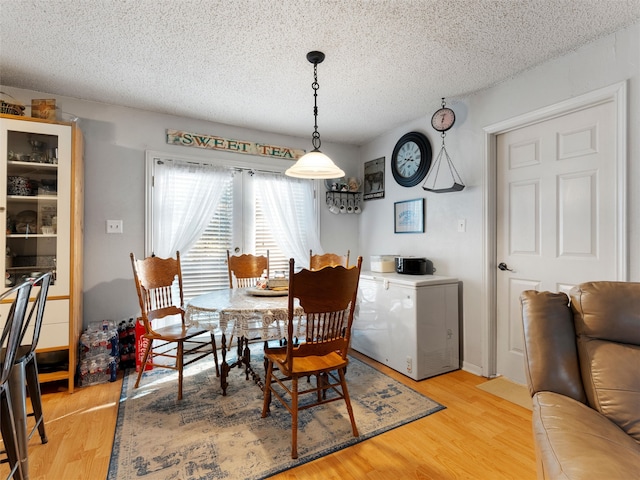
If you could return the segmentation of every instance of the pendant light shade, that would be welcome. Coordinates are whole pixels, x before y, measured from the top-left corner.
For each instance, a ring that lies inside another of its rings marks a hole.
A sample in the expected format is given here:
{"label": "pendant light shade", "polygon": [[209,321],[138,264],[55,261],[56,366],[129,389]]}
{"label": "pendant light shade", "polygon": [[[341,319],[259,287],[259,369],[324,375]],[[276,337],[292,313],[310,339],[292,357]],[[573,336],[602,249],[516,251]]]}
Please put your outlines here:
{"label": "pendant light shade", "polygon": [[292,177],[312,179],[331,179],[345,177],[345,172],[334,164],[332,160],[326,155],[315,148],[313,151],[309,152],[300,158],[293,166],[286,170],[285,174]]}
{"label": "pendant light shade", "polygon": [[317,80],[317,65],[323,61],[325,56],[322,52],[316,51],[312,51],[307,54],[307,60],[314,65],[314,81],[312,85],[314,92],[314,132],[312,138],[312,142],[314,149],[303,156],[291,167],[285,171],[286,175],[293,177],[311,179],[330,179],[345,177],[345,172],[334,164],[330,158],[319,150],[321,144],[320,135],[318,131],[317,120],[318,109],[317,106],[317,90],[320,88]]}

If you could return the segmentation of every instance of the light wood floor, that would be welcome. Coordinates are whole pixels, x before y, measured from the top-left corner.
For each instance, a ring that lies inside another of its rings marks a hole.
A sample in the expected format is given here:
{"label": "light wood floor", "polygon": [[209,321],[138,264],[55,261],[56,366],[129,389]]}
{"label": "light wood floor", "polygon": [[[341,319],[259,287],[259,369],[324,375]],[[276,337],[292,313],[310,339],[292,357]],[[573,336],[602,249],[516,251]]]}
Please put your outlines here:
{"label": "light wood floor", "polygon": [[[535,463],[530,411],[476,388],[487,379],[462,371],[458,371],[417,382],[359,355],[354,354],[384,372],[446,406],[445,410],[370,439],[348,448],[272,477],[279,480],[335,479],[346,480],[374,479],[378,480],[431,479],[505,479],[532,480],[536,478]],[[44,407],[48,444],[42,445],[37,434],[29,442],[29,467],[31,480],[94,480],[106,478],[113,439],[122,378],[116,382],[76,389],[75,393],[69,395],[64,388],[54,384],[45,384]],[[5,478],[9,469],[4,463],[0,468],[0,477]]]}

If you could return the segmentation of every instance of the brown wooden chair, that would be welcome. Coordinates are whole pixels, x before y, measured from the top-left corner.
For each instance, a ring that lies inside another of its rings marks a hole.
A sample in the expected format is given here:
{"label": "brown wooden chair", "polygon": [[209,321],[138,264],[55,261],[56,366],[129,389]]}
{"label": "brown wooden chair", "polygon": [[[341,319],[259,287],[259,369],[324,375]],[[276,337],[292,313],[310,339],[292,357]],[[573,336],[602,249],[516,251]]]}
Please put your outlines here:
{"label": "brown wooden chair", "polygon": [[310,270],[317,270],[327,266],[335,266],[340,265],[349,268],[349,260],[350,250],[348,250],[346,255],[342,256],[334,253],[316,254],[314,255],[310,249]]}
{"label": "brown wooden chair", "polygon": [[[204,329],[189,327],[185,324],[182,276],[179,251],[174,258],[165,259],[153,256],[140,260],[136,259],[133,253],[130,254],[141,311],[141,316],[145,329],[144,338],[148,340],[135,385],[137,389],[142,375],[148,362],[153,362],[153,366],[177,370],[179,375],[178,400],[182,400],[183,368],[188,365],[213,353],[217,376],[219,376],[219,369],[216,344],[214,334]],[[159,327],[153,324],[161,319],[172,323]],[[171,363],[153,361],[157,357],[172,359]],[[206,339],[198,337],[211,333]],[[184,357],[190,357],[187,362]]]}
{"label": "brown wooden chair", "polygon": [[[264,419],[268,414],[272,395],[279,399],[292,415],[292,458],[297,458],[297,444],[298,412],[311,407],[343,399],[349,415],[354,437],[359,435],[352,409],[345,378],[345,370],[349,361],[347,357],[362,261],[362,257],[358,257],[357,266],[346,268],[342,266],[329,267],[314,271],[304,269],[294,274],[294,260],[290,259],[287,338],[287,343],[284,347],[265,348],[267,367],[262,415]],[[298,298],[306,319],[306,330],[303,341],[296,345],[294,339],[294,298]],[[299,390],[299,378],[315,376],[316,385],[305,383],[305,390]],[[315,394],[315,398],[303,406],[299,406],[299,395]]]}
{"label": "brown wooden chair", "polygon": [[227,250],[227,259],[229,279],[229,287],[234,289],[234,283],[233,279],[235,278],[235,288],[255,287],[257,282],[262,276],[266,269],[268,279],[269,273],[269,251],[266,252],[266,256],[257,256],[249,254],[244,254],[237,256],[231,255],[229,250]]}

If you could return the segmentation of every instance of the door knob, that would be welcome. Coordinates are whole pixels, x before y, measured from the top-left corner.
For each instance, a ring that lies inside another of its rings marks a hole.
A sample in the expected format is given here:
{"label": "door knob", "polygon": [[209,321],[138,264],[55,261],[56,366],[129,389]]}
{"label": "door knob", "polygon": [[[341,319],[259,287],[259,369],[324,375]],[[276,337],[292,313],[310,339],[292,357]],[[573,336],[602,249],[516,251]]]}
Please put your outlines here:
{"label": "door knob", "polygon": [[503,262],[501,262],[500,264],[499,262],[498,268],[502,271],[513,271],[512,269],[508,268],[507,264]]}

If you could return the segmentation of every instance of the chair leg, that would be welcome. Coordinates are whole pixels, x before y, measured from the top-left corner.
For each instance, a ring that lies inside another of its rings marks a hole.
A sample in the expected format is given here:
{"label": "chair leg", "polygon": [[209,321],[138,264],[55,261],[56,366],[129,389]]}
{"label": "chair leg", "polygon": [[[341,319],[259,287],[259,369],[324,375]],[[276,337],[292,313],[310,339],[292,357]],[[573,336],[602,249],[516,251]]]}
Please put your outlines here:
{"label": "chair leg", "polygon": [[33,410],[33,415],[35,419],[35,426],[27,438],[31,438],[37,428],[40,436],[42,444],[46,444],[48,441],[45,430],[45,424],[43,415],[40,383],[38,379],[38,370],[35,355],[34,355],[26,362],[26,377],[28,390]]}
{"label": "chair leg", "polygon": [[8,390],[3,390],[0,394],[0,415],[2,419],[0,423],[0,428],[4,445],[4,449],[6,453],[10,467],[10,475],[6,478],[10,478],[13,474],[19,480],[23,480],[22,464],[18,450],[18,443],[10,395]]}
{"label": "chair leg", "polygon": [[261,417],[264,418],[268,415],[271,398],[271,384],[273,368],[273,363],[267,359],[264,360],[267,364],[265,380],[265,383],[263,391],[263,407]]}
{"label": "chair leg", "polygon": [[134,388],[138,388],[141,378],[142,375],[145,370],[147,363],[152,347],[153,340],[150,340],[146,343],[147,345],[143,358],[143,361],[140,367],[140,369],[138,373],[136,382],[134,386]]}
{"label": "chair leg", "polygon": [[353,434],[355,437],[359,436],[351,404],[345,377],[344,369],[339,369],[338,372],[340,379],[342,389],[347,409],[350,419],[352,427]]}
{"label": "chair leg", "polygon": [[294,375],[292,378],[292,393],[291,391],[292,399],[291,409],[292,419],[292,450],[291,455],[292,459],[298,458],[297,445],[298,421],[298,377]]}
{"label": "chair leg", "polygon": [[218,377],[220,376],[220,372],[217,354],[217,347],[216,345],[214,332],[211,332],[211,338],[213,351],[215,367],[216,369],[216,376]]}
{"label": "chair leg", "polygon": [[178,374],[179,375],[178,400],[182,400],[183,388],[183,368],[184,342],[179,341],[177,347],[177,359],[176,357]]}

